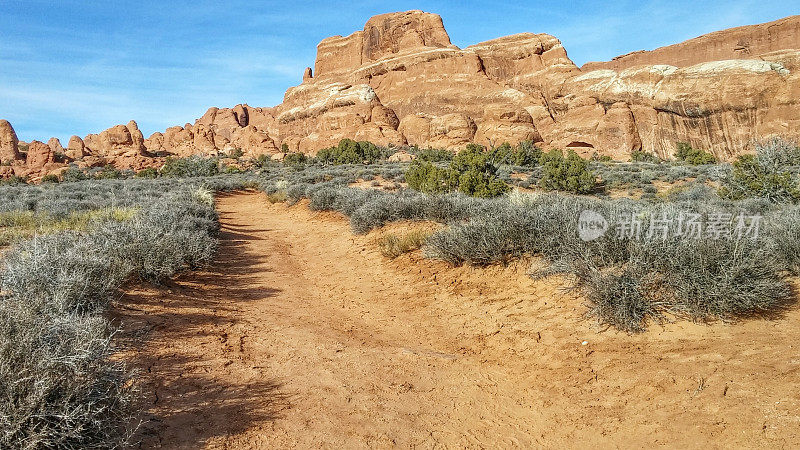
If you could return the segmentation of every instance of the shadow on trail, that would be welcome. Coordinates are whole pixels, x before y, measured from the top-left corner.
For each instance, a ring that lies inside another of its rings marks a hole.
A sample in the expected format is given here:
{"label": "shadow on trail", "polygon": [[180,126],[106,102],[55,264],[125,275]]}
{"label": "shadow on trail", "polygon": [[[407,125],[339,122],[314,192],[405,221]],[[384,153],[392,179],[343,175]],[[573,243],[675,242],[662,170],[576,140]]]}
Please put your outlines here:
{"label": "shadow on trail", "polygon": [[[214,261],[207,269],[181,275],[161,286],[135,285],[129,287],[115,308],[112,319],[123,327],[118,339],[126,348],[121,355],[138,373],[141,390],[142,422],[135,437],[141,447],[198,448],[211,439],[239,433],[251,428],[253,424],[273,421],[288,405],[288,398],[279,392],[280,384],[268,378],[257,364],[262,362],[246,360],[244,356],[228,349],[227,331],[238,323],[233,314],[245,303],[279,295],[280,289],[260,285],[258,274],[271,271],[265,264],[268,256],[248,251],[247,241],[260,239],[257,233],[265,230],[250,230],[223,217],[223,225],[219,235],[219,249]],[[192,343],[201,344],[206,352],[191,347]]]}

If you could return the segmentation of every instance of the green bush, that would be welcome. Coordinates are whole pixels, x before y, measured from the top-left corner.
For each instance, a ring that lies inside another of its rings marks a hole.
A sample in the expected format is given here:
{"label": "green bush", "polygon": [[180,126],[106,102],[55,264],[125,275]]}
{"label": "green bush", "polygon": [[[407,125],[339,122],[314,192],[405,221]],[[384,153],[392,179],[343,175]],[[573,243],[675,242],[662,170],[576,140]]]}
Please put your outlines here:
{"label": "green bush", "polygon": [[511,187],[497,177],[497,168],[490,161],[491,155],[481,146],[469,144],[466,149],[455,155],[448,168],[440,168],[429,162],[414,161],[404,177],[411,188],[426,193],[442,193],[456,191],[475,197],[495,197],[508,191]]}
{"label": "green bush", "polygon": [[283,163],[285,166],[292,167],[302,167],[308,162],[308,158],[306,154],[299,152],[295,152],[293,153],[287,153],[284,158]]}
{"label": "green bush", "polygon": [[505,143],[489,151],[489,160],[495,164],[504,164],[518,166],[534,166],[538,164],[543,152],[532,142],[528,141],[523,141],[513,148],[509,143]]}
{"label": "green bush", "polygon": [[44,176],[41,180],[42,183],[58,183],[61,181],[60,180],[58,176],[54,174],[49,174]]}
{"label": "green bush", "polygon": [[135,177],[140,178],[153,179],[158,177],[158,171],[154,168],[146,168],[136,173]]}
{"label": "green bush", "polygon": [[75,167],[71,167],[62,173],[62,178],[64,182],[75,182],[85,180],[89,178],[84,171]]}
{"label": "green bush", "polygon": [[106,165],[98,171],[93,174],[96,179],[117,179],[122,178],[122,173],[113,166],[109,165]]}
{"label": "green bush", "polygon": [[255,159],[254,163],[255,167],[260,168],[265,168],[269,167],[272,163],[271,155],[267,154],[261,154]]}
{"label": "green bush", "polygon": [[0,179],[0,185],[8,185],[27,184],[28,179],[24,177],[20,177],[16,175],[12,175],[11,177],[4,179]]}
{"label": "green bush", "polygon": [[328,165],[355,164],[372,164],[387,157],[386,152],[379,148],[373,143],[365,141],[358,142],[351,139],[342,139],[336,147],[332,147],[320,150],[317,154],[316,161]]}
{"label": "green bush", "polygon": [[600,153],[594,152],[591,158],[592,161],[600,162],[604,162],[604,163],[608,162],[612,162],[614,161],[612,157],[608,155],[602,155],[598,154]]}
{"label": "green bush", "polygon": [[792,143],[773,140],[756,146],[756,155],[742,155],[732,165],[732,170],[722,181],[722,186],[718,192],[721,197],[736,200],[751,197],[762,198],[774,203],[787,202],[797,202],[800,198],[800,178],[792,169],[799,159],[792,155],[799,152]]}
{"label": "green bush", "polygon": [[594,190],[596,183],[596,176],[588,167],[589,162],[579,157],[574,151],[570,151],[565,158],[562,151],[554,149],[547,153],[543,154],[540,161],[543,167],[543,174],[539,183],[542,188],[548,190],[561,191],[579,194],[586,194],[590,193]]}
{"label": "green bush", "polygon": [[229,152],[228,157],[235,159],[237,159],[241,158],[244,154],[243,150],[240,148],[236,148],[232,150]]}
{"label": "green bush", "polygon": [[440,149],[424,149],[416,152],[417,160],[431,162],[437,162],[450,161],[454,158],[454,153],[448,150]]}
{"label": "green bush", "polygon": [[661,159],[657,156],[653,154],[638,150],[631,153],[631,162],[641,162],[646,163],[657,164],[661,163]]}
{"label": "green bush", "polygon": [[207,158],[197,155],[184,158],[176,158],[168,157],[164,165],[160,170],[161,175],[167,177],[196,177],[211,176],[219,174],[219,164],[217,158]]}
{"label": "green bush", "polygon": [[691,165],[699,165],[712,164],[716,163],[716,159],[712,154],[698,149],[694,149],[689,143],[677,143],[677,151],[675,154],[675,158],[679,161],[681,161]]}
{"label": "green bush", "polygon": [[441,193],[454,191],[455,187],[451,184],[450,170],[445,168],[440,168],[429,162],[414,160],[405,174],[406,181],[411,188],[418,191],[426,193]]}

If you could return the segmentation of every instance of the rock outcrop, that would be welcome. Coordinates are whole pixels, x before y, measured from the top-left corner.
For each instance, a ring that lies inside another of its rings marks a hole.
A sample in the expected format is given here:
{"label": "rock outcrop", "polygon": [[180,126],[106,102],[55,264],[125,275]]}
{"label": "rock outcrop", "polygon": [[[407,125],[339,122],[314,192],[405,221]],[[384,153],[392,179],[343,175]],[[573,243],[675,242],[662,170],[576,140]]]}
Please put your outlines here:
{"label": "rock outcrop", "polygon": [[197,154],[209,156],[230,152],[236,149],[241,149],[245,155],[254,157],[263,154],[273,154],[279,151],[277,146],[271,135],[277,135],[275,126],[276,122],[270,108],[254,108],[247,105],[238,105],[233,108],[211,108],[193,124],[168,128],[164,133],[156,132],[144,141],[144,145],[149,153],[167,153],[183,156]]}
{"label": "rock outcrop", "polygon": [[47,144],[50,148],[55,154],[65,154],[65,150],[62,145],[59,139],[54,137],[53,137],[48,140]]}
{"label": "rock outcrop", "polygon": [[54,163],[54,152],[48,145],[42,142],[34,140],[28,146],[28,150],[26,158],[26,165],[30,173],[31,172],[40,172],[47,166]]}
{"label": "rock outcrop", "polygon": [[20,159],[20,156],[18,147],[19,141],[12,125],[6,120],[0,120],[0,163],[11,163],[16,160]]}
{"label": "rock outcrop", "polygon": [[786,49],[800,49],[800,16],[792,16],[777,21],[756,25],[738,27],[711,33],[677,44],[663,47],[650,51],[639,51],[619,56],[607,62],[588,62],[581,69],[585,72],[603,69],[622,70],[637,66],[666,64],[682,68],[713,61],[760,59],[760,55]]}
{"label": "rock outcrop", "polygon": [[[800,16],[769,24],[727,30],[680,44],[676,54],[690,53],[694,56],[625,69],[581,70],[571,61],[559,40],[550,35],[525,33],[492,40],[461,49],[451,44],[439,16],[418,11],[373,16],[362,29],[346,37],[336,36],[320,42],[313,78],[307,70],[301,85],[288,90],[282,105],[276,106],[278,140],[292,149],[311,153],[344,137],[370,139],[377,143],[458,149],[470,142],[493,145],[530,140],[552,147],[571,148],[586,154],[597,152],[625,160],[633,150],[644,149],[666,157],[673,153],[677,142],[687,142],[727,159],[743,151],[753,139],[772,133],[800,137],[798,122],[800,80],[796,69],[800,45]],[[737,60],[706,60],[731,57],[721,42],[747,42],[748,52],[739,52]]]}
{"label": "rock outcrop", "polygon": [[312,152],[346,137],[371,140],[382,145],[414,145],[457,149],[473,141],[489,144],[495,141],[515,143],[524,140],[543,140],[534,121],[551,120],[546,112],[546,101],[537,91],[532,94],[506,84],[514,78],[519,84],[537,86],[580,70],[568,60],[559,40],[547,35],[523,34],[479,44],[462,50],[451,44],[439,16],[418,11],[403,12],[372,17],[362,30],[345,37],[337,36],[323,40],[319,45],[313,78],[307,76],[301,85],[288,90],[283,103],[277,107],[279,140],[294,150]]}
{"label": "rock outcrop", "polygon": [[72,135],[68,143],[68,146],[64,154],[69,158],[73,160],[78,160],[88,155],[83,139],[78,136]]}
{"label": "rock outcrop", "polygon": [[144,138],[135,121],[131,121],[126,125],[117,125],[106,130],[98,134],[89,134],[83,139],[86,150],[93,155],[112,158],[121,157],[144,156],[146,150],[144,143]]}
{"label": "rock outcrop", "polygon": [[[649,52],[638,52],[603,63],[590,63],[578,69],[557,37],[544,34],[523,33],[487,41],[461,49],[451,43],[440,16],[417,11],[376,15],[352,35],[326,38],[318,46],[314,69],[305,68],[300,85],[287,89],[282,104],[267,109],[241,104],[231,108],[211,108],[193,123],[172,127],[144,139],[135,122],[116,126],[95,135],[71,138],[65,155],[86,165],[108,163],[135,169],[166,155],[224,155],[239,149],[247,156],[269,155],[280,160],[286,149],[313,154],[347,137],[387,146],[413,145],[457,150],[472,142],[488,145],[534,141],[545,147],[570,148],[587,156],[598,153],[626,160],[632,151],[643,149],[668,158],[681,141],[709,151],[726,160],[746,151],[754,139],[776,134],[800,139],[800,15],[770,23],[722,31]],[[20,159],[15,133],[8,123],[0,120],[0,159]],[[51,142],[51,152],[59,151],[60,143]],[[38,162],[46,157],[40,152],[33,158]]]}

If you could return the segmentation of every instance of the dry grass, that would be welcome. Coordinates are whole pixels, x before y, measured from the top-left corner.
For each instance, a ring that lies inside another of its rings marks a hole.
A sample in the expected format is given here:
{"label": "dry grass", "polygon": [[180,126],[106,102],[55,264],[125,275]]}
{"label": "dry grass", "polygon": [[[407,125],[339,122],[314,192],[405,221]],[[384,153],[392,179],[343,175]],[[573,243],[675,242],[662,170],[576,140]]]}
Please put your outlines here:
{"label": "dry grass", "polygon": [[420,249],[424,245],[428,238],[432,233],[429,231],[415,230],[402,234],[388,233],[379,238],[377,242],[381,252],[385,256],[392,259],[396,258],[401,255],[410,252]]}
{"label": "dry grass", "polygon": [[282,203],[286,202],[288,198],[288,194],[285,190],[281,190],[271,193],[267,193],[267,199],[272,203]]}
{"label": "dry grass", "polygon": [[86,231],[92,223],[115,222],[123,222],[131,219],[137,212],[137,208],[105,208],[87,211],[77,211],[64,218],[58,218],[46,213],[38,213],[31,211],[0,212],[0,247],[8,245],[19,240],[31,237],[37,234],[48,234],[63,231]]}

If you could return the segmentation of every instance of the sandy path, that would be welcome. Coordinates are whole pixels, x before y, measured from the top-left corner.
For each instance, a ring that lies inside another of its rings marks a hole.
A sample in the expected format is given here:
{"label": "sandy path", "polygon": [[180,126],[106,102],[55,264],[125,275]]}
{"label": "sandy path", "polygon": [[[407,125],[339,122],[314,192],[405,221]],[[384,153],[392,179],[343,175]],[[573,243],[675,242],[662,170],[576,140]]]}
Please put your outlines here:
{"label": "sandy path", "polygon": [[698,447],[749,446],[798,447],[800,439],[800,315],[796,309],[780,320],[706,326],[682,322],[633,336],[598,328],[594,321],[581,319],[585,309],[580,299],[559,289],[560,280],[531,281],[523,264],[506,268],[453,268],[409,254],[391,262],[379,254],[370,236],[352,236],[347,221],[334,213],[313,213],[304,206],[271,205],[262,194],[223,195],[218,202],[222,223],[221,248],[213,270],[186,275],[165,289],[135,289],[123,300],[122,321],[145,335],[138,357],[149,407],[142,430],[143,447],[189,448],[382,447],[510,447],[514,446],[581,447],[587,444],[629,447],[660,445]]}

